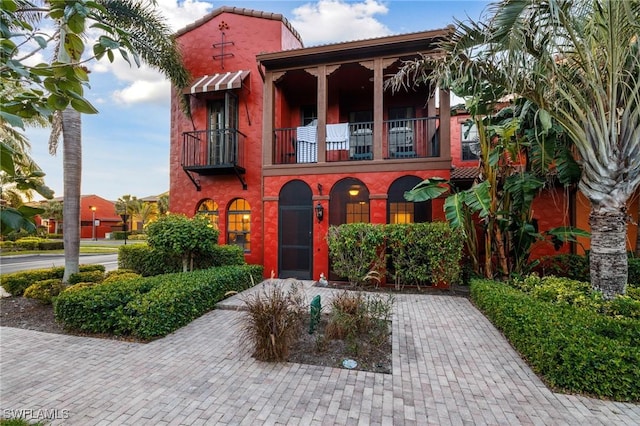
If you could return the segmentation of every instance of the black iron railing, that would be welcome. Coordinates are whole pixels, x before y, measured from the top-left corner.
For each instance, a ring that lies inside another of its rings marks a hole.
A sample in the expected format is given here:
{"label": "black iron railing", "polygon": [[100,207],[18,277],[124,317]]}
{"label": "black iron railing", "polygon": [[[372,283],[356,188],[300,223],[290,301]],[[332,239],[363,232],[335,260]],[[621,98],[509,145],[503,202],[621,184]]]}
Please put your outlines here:
{"label": "black iron railing", "polygon": [[193,168],[240,167],[244,167],[244,135],[236,129],[218,129],[216,130],[208,130],[187,132],[183,133],[182,166],[187,169]]}
{"label": "black iron railing", "polygon": [[[439,116],[413,119],[391,120],[383,122],[383,154],[385,159],[428,158],[440,156],[440,134],[439,129],[440,123]],[[274,129],[273,164],[295,164],[314,163],[318,161],[318,151],[317,130],[315,126],[303,126],[299,127]],[[345,141],[331,141],[326,143],[326,161],[360,161],[373,160],[374,122],[369,122],[349,123],[348,130],[349,134]]]}

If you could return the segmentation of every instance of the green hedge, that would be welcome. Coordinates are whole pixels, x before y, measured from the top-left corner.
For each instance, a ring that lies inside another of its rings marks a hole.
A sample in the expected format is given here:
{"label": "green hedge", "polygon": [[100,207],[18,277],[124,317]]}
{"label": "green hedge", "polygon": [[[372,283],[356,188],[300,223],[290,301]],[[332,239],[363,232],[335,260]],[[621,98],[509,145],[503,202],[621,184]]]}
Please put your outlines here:
{"label": "green hedge", "polygon": [[43,240],[39,242],[38,247],[39,250],[63,250],[64,248],[64,242],[61,240]]}
{"label": "green hedge", "polygon": [[163,336],[186,324],[214,307],[219,300],[223,299],[228,291],[241,291],[262,280],[262,266],[251,265],[221,267],[185,273],[179,273],[148,277],[129,279],[83,288],[73,291],[61,293],[54,302],[55,318],[70,329],[99,333],[111,333],[136,336],[142,339],[150,339]]}
{"label": "green hedge", "polygon": [[390,258],[394,276],[399,284],[418,285],[432,285],[442,283],[449,284],[458,282],[460,277],[463,245],[463,237],[460,231],[452,228],[445,222],[433,222],[431,223],[397,224],[385,226],[386,243],[389,248]]}
{"label": "green hedge", "polygon": [[349,280],[351,284],[363,284],[372,270],[377,277],[384,275],[386,266],[391,266],[391,270],[386,271],[398,285],[421,285],[456,284],[460,279],[463,238],[461,231],[453,229],[445,222],[385,225],[362,223],[346,224],[329,227],[327,238],[332,265],[335,272]]}
{"label": "green hedge", "polygon": [[[0,275],[0,285],[9,293],[14,296],[21,296],[26,288],[35,282],[50,279],[62,279],[64,275],[64,267],[55,267],[53,268],[24,271]],[[105,271],[104,265],[94,264],[90,264],[86,265],[79,265],[79,272],[94,271]]]}
{"label": "green hedge", "polygon": [[54,303],[54,312],[56,320],[60,322],[69,329],[97,333],[127,334],[127,330],[123,329],[122,322],[122,309],[130,302],[138,298],[143,294],[149,291],[157,284],[157,280],[138,278],[95,285],[71,291],[62,292],[56,299]]}
{"label": "green hedge", "polygon": [[542,376],[550,386],[572,393],[579,393],[623,401],[640,402],[640,320],[614,318],[599,314],[593,310],[577,308],[571,305],[543,302],[507,285],[486,280],[473,280],[471,286],[471,297],[478,307],[504,334],[515,348],[527,359],[533,370]]}
{"label": "green hedge", "polygon": [[26,288],[24,292],[24,297],[35,299],[45,304],[51,304],[54,297],[60,294],[65,288],[60,279],[46,279],[48,280],[38,281]]}
{"label": "green hedge", "polygon": [[[120,246],[118,254],[118,262],[119,268],[131,270],[143,276],[152,276],[178,272],[182,272],[182,262],[180,256],[169,256],[151,248],[150,246],[142,244]],[[241,265],[245,264],[244,253],[241,247],[234,245],[214,245],[209,253],[203,254],[194,259],[194,269],[207,269],[213,267],[232,265]]]}
{"label": "green hedge", "polygon": [[73,285],[82,282],[86,282],[99,283],[103,281],[105,276],[104,271],[98,270],[92,271],[83,271],[76,273],[70,275],[68,281],[68,285]]}
{"label": "green hedge", "polygon": [[142,339],[148,340],[166,335],[189,323],[196,318],[213,309],[216,303],[225,298],[227,293],[231,291],[242,291],[261,281],[263,272],[262,266],[252,265],[248,266],[228,266],[196,271],[189,273],[183,273],[168,275],[156,286],[150,291],[129,304],[124,308],[125,320],[132,334]]}

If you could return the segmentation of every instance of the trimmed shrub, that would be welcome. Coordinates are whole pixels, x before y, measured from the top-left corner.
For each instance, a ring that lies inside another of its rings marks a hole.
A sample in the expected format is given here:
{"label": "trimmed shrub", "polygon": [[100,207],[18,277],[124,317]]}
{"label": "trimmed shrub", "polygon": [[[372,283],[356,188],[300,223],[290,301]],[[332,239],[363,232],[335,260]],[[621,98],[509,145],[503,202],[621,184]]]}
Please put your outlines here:
{"label": "trimmed shrub", "polygon": [[603,312],[607,315],[615,317],[623,317],[640,320],[640,300],[637,300],[629,296],[619,295],[612,300],[606,301],[603,305]]}
{"label": "trimmed shrub", "polygon": [[11,251],[15,250],[15,243],[12,241],[0,241],[0,251]]}
{"label": "trimmed shrub", "polygon": [[56,320],[62,323],[66,328],[74,330],[97,333],[127,334],[127,330],[121,328],[123,306],[151,290],[157,282],[143,278],[90,286],[73,291],[62,292],[54,301],[54,312]]}
{"label": "trimmed shrub", "polygon": [[50,233],[46,235],[47,240],[48,239],[63,239],[63,234],[58,234]]}
{"label": "trimmed shrub", "polygon": [[125,236],[127,236],[127,240],[130,235],[130,233],[129,232],[119,231],[114,231],[110,234],[112,234],[112,238],[115,240],[124,240],[125,238]]}
{"label": "trimmed shrub", "polygon": [[224,267],[186,273],[179,273],[114,281],[59,294],[54,303],[55,318],[70,329],[98,333],[131,334],[143,339],[150,339],[163,336],[186,324],[214,307],[216,303],[224,298],[227,292],[244,290],[262,278],[262,266],[252,265]]}
{"label": "trimmed shrub", "polygon": [[504,334],[515,348],[526,358],[533,370],[542,376],[550,386],[571,393],[579,393],[623,401],[640,401],[640,321],[626,318],[622,319],[604,316],[592,310],[544,302],[507,285],[486,280],[473,280],[471,286],[471,297],[478,307]]}
{"label": "trimmed shrub", "polygon": [[77,291],[84,288],[91,287],[97,285],[97,283],[91,282],[81,282],[67,287],[62,291],[65,292],[70,292]]}
{"label": "trimmed shrub", "polygon": [[456,229],[452,229],[446,222],[434,222],[430,223],[400,224],[386,225],[385,230],[387,245],[390,249],[390,257],[396,284],[418,285],[453,284],[460,280],[462,252],[464,242],[462,233]]}
{"label": "trimmed shrub", "polygon": [[[203,267],[212,267],[234,265],[242,265],[246,264],[243,247],[235,245],[213,245],[211,253],[207,259],[205,255],[199,264]],[[207,266],[207,261],[211,263]]]}
{"label": "trimmed shrub", "polygon": [[256,265],[246,265],[244,266],[227,266],[185,273],[172,274],[154,278],[158,278],[158,283],[148,292],[130,303],[124,308],[122,320],[133,335],[146,340],[164,336],[187,324],[196,318],[213,309],[216,303],[225,298],[229,291],[239,292],[251,287],[262,279],[263,267]]}
{"label": "trimmed shrub", "polygon": [[121,246],[118,251],[118,265],[120,269],[126,269],[131,270],[143,276],[152,276],[176,272],[183,270],[179,256],[165,256],[144,244],[134,244],[136,245]]}
{"label": "trimmed shrub", "polygon": [[143,241],[147,239],[146,235],[144,234],[132,234],[128,236],[128,240],[132,240]]}
{"label": "trimmed shrub", "polygon": [[123,281],[140,278],[142,276],[141,275],[134,272],[129,272],[125,273],[122,273],[108,276],[101,282],[105,284],[113,282]]}
{"label": "trimmed shrub", "polygon": [[[35,282],[50,279],[62,279],[64,274],[64,267],[54,267],[54,268],[34,270],[24,271],[0,275],[0,284],[6,291],[14,296],[21,296],[26,288]],[[79,272],[92,271],[100,271],[104,272],[105,268],[104,265],[94,264],[88,264],[84,265],[79,265]]]}
{"label": "trimmed shrub", "polygon": [[37,250],[42,239],[38,237],[25,237],[19,239],[15,241],[15,247],[19,250]]}
{"label": "trimmed shrub", "polygon": [[73,285],[82,282],[90,282],[99,283],[103,281],[104,277],[104,271],[94,270],[96,271],[85,271],[72,274],[69,277],[68,284]]}
{"label": "trimmed shrub", "polygon": [[[180,257],[176,255],[169,255],[154,249],[148,245],[136,244],[137,245],[121,246],[118,253],[118,263],[120,269],[127,269],[135,272],[143,276],[152,276],[182,271],[182,261]],[[194,269],[208,269],[214,267],[233,265],[246,265],[243,249],[235,245],[213,245],[209,251],[198,253],[194,259]]]}
{"label": "trimmed shrub", "polygon": [[43,240],[39,242],[38,247],[39,250],[60,250],[64,249],[64,242],[59,240]]}
{"label": "trimmed shrub", "polygon": [[105,273],[105,279],[107,279],[113,276],[115,276],[125,274],[135,273],[135,271],[128,269],[114,269],[116,270],[112,270]]}
{"label": "trimmed shrub", "polygon": [[64,284],[62,283],[60,279],[48,279],[46,280],[38,281],[26,288],[23,295],[27,298],[35,299],[45,304],[52,304],[52,298],[59,295],[65,288]]}
{"label": "trimmed shrub", "polygon": [[384,267],[386,256],[384,250],[385,234],[382,226],[368,223],[355,223],[329,227],[327,238],[333,268],[337,275],[344,277],[353,285],[361,285],[367,283],[372,271],[379,272]]}

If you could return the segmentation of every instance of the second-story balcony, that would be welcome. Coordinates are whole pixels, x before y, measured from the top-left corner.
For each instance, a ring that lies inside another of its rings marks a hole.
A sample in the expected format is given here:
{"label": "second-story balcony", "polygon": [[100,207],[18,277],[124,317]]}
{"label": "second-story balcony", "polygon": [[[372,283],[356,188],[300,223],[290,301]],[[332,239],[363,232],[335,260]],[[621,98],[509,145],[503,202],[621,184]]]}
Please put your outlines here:
{"label": "second-story balcony", "polygon": [[[382,126],[382,138],[375,138],[373,122],[326,124],[325,141],[319,141],[316,123],[300,127],[274,129],[273,148],[273,164],[301,164],[318,162],[319,143],[325,142],[326,162],[353,161],[365,161],[377,159],[399,159],[436,158],[440,156],[440,119],[436,116],[430,117],[385,121]],[[374,140],[382,140],[381,158],[375,158],[374,153],[377,151],[374,146]]]}
{"label": "second-story balcony", "polygon": [[245,190],[247,185],[242,175],[246,173],[244,158],[244,145],[245,135],[236,129],[228,128],[220,129],[184,132],[181,158],[182,168],[199,191],[201,183],[191,173],[195,173],[202,176],[235,174]]}
{"label": "second-story balcony", "polygon": [[232,174],[237,172],[244,173],[244,135],[236,129],[226,128],[224,129],[192,131],[183,133],[182,164],[183,169],[203,175]]}

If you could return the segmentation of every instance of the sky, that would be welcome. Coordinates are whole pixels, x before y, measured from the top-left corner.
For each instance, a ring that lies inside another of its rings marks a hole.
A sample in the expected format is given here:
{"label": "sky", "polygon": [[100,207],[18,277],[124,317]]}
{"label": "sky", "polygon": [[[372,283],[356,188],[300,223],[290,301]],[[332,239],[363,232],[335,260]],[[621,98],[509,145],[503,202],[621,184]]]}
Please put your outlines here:
{"label": "sky", "polygon": [[[83,156],[82,175],[82,195],[93,194],[114,201],[126,194],[141,198],[158,195],[169,190],[170,86],[161,74],[147,67],[131,67],[122,60],[110,64],[106,61],[90,63],[90,89],[85,90],[85,96],[100,112],[96,115],[82,115]],[[172,29],[179,30],[220,6],[238,7],[282,14],[302,36],[305,47],[324,44],[442,28],[454,23],[454,17],[463,21],[469,17],[477,21],[488,2],[479,0],[466,1],[460,0],[439,1],[433,0],[399,1],[372,0],[262,1],[157,0],[158,5]],[[63,194],[62,147],[54,157],[48,153],[49,129],[27,129],[26,133],[31,143],[31,156],[46,174],[45,182],[60,198]]]}

